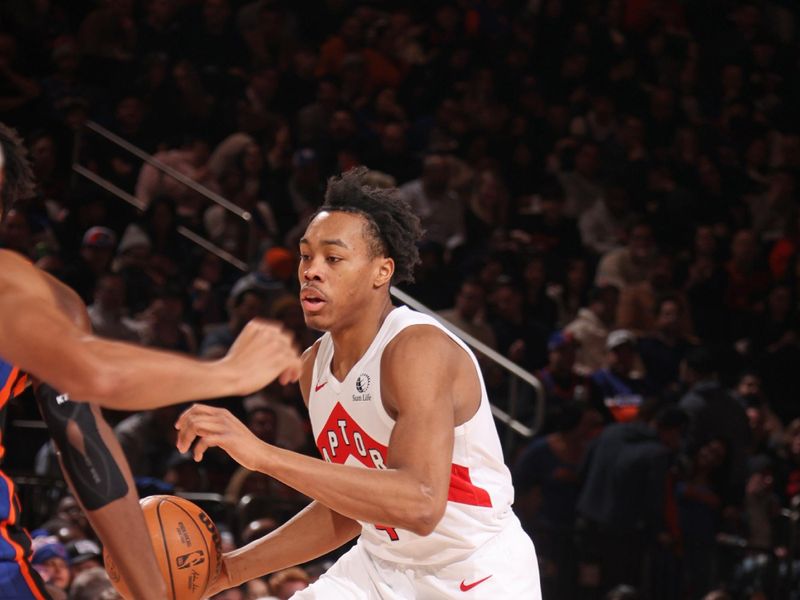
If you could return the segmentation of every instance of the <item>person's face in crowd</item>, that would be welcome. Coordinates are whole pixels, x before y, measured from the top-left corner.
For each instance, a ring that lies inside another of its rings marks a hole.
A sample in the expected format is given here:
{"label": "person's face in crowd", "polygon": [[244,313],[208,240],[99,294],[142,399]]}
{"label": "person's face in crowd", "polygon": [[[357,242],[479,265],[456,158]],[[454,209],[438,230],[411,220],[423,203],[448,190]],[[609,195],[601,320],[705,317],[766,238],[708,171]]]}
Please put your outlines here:
{"label": "person's face in crowd", "polygon": [[615,372],[626,376],[632,371],[636,356],[636,351],[632,344],[628,343],[624,343],[608,351],[609,363],[609,368]]}
{"label": "person's face in crowd", "polygon": [[279,83],[278,72],[274,69],[263,69],[253,74],[250,80],[250,87],[255,94],[260,98],[265,100],[273,98],[277,92]]}
{"label": "person's face in crowd", "polygon": [[318,60],[317,59],[317,55],[309,48],[302,48],[295,52],[292,58],[292,61],[294,72],[299,78],[307,80],[313,79]]}
{"label": "person's face in crowd", "polygon": [[251,292],[245,292],[238,306],[234,308],[234,320],[237,329],[243,328],[248,322],[254,318],[263,316],[264,312],[264,301],[259,295]]}
{"label": "person's face in crowd", "polygon": [[731,244],[731,256],[734,263],[749,267],[755,260],[757,252],[757,247],[754,234],[749,230],[741,230],[735,234]]}
{"label": "person's face in crowd", "polygon": [[645,135],[643,123],[640,119],[633,117],[629,117],[625,119],[622,131],[622,139],[627,147],[639,146],[643,144]]}
{"label": "person's face in crowd", "polygon": [[523,274],[524,282],[530,287],[538,289],[542,287],[546,282],[546,270],[544,261],[540,259],[535,259],[529,261],[526,265]]}
{"label": "person's face in crowd", "polygon": [[603,199],[605,206],[612,216],[621,217],[628,213],[628,195],[626,190],[620,186],[611,186],[606,189]]}
{"label": "person's face in crowd", "polygon": [[568,373],[572,371],[576,360],[576,347],[574,343],[566,342],[555,348],[549,351],[549,366],[552,371],[559,373]]}
{"label": "person's face in crowd", "polygon": [[32,243],[32,234],[29,222],[25,214],[20,211],[12,208],[5,216],[4,220],[0,224],[0,243],[7,248],[17,251],[23,254],[27,255]]}
{"label": "person's face in crowd", "polygon": [[438,155],[428,157],[425,161],[422,178],[424,187],[427,192],[434,194],[443,194],[447,189],[449,184],[450,174],[449,166],[446,157]]}
{"label": "person's face in crowd", "polygon": [[496,312],[500,317],[511,321],[515,321],[519,319],[521,315],[522,303],[522,293],[511,285],[501,285],[492,295],[492,302]]}
{"label": "person's face in crowd", "polygon": [[774,288],[769,294],[767,303],[769,315],[775,320],[782,321],[788,316],[792,308],[791,290],[787,287],[782,285]]}
{"label": "person's face in crowd", "polygon": [[748,396],[760,396],[761,392],[761,378],[753,373],[749,373],[742,376],[737,386],[737,391],[739,395],[747,397]]}
{"label": "person's face in crowd", "polygon": [[681,309],[677,302],[671,301],[665,301],[661,303],[656,320],[656,329],[669,335],[678,334],[680,327],[680,323]]}
{"label": "person's face in crowd", "polygon": [[404,128],[398,124],[392,123],[385,126],[382,131],[381,140],[381,146],[384,153],[389,156],[400,156],[406,151],[406,136]]}
{"label": "person's face in crowd", "polygon": [[609,326],[615,322],[619,295],[618,291],[615,289],[608,289],[602,293],[597,304],[599,307],[599,311],[598,316],[602,322]]}
{"label": "person's face in crowd", "polygon": [[481,286],[471,283],[465,283],[461,288],[456,298],[456,309],[461,318],[470,321],[480,315],[484,308],[485,304],[485,292]]}
{"label": "person's face in crowd", "polygon": [[88,570],[99,567],[103,567],[103,563],[98,559],[92,558],[87,558],[76,564],[70,565],[70,569],[72,577],[75,578],[81,573]]}
{"label": "person's face in crowd", "polygon": [[265,442],[270,443],[274,443],[277,427],[277,421],[275,413],[270,410],[259,409],[253,411],[248,415],[247,426],[256,437]]}
{"label": "person's face in crowd", "polygon": [[647,225],[638,225],[632,229],[630,236],[628,247],[632,257],[636,260],[648,260],[652,255],[655,249],[655,245],[651,228]]}
{"label": "person's face in crowd", "polygon": [[308,587],[308,583],[302,580],[289,580],[282,583],[275,592],[276,596],[279,600],[288,600],[296,593]]}
{"label": "person's face in crowd", "polygon": [[207,28],[212,31],[218,31],[224,28],[230,14],[230,7],[227,0],[205,0],[203,7],[203,18]]}
{"label": "person's face in crowd", "polygon": [[343,329],[356,325],[363,314],[374,302],[375,294],[389,283],[394,267],[393,261],[376,251],[375,242],[364,216],[337,211],[323,211],[312,220],[300,242],[300,262],[298,268],[298,277],[302,288],[300,294],[306,325],[320,331],[329,331],[334,328]]}
{"label": "person's face in crowd", "polygon": [[748,406],[745,411],[747,416],[748,422],[752,436],[756,439],[760,439],[764,431],[765,420],[762,408],[757,406]]}
{"label": "person's face in crowd", "polygon": [[140,128],[144,118],[144,110],[142,101],[136,97],[130,96],[125,98],[118,104],[116,112],[116,118],[123,130],[128,131],[136,131]]}
{"label": "person's face in crowd", "polygon": [[73,496],[67,495],[60,500],[57,507],[56,516],[72,524],[80,530],[85,531],[89,531],[88,521],[83,511]]}
{"label": "person's face in crowd", "polygon": [[349,111],[343,110],[337,110],[332,117],[329,129],[331,137],[337,140],[344,140],[351,139],[356,133],[356,125],[352,115]]}
{"label": "person's face in crowd", "polygon": [[104,311],[115,312],[121,310],[125,303],[125,283],[122,277],[114,275],[110,275],[102,278],[97,285],[94,296],[95,301]]}
{"label": "person's face in crowd", "polygon": [[697,465],[699,469],[706,471],[710,471],[721,466],[725,458],[726,452],[725,445],[719,440],[712,440],[700,448],[697,455]]}
{"label": "person's face in crowd", "polygon": [[566,286],[568,290],[581,291],[585,289],[588,283],[588,268],[586,262],[580,258],[569,262],[566,273]]}
{"label": "person's face in crowd", "polygon": [[563,213],[563,205],[564,201],[563,197],[551,195],[546,195],[541,198],[541,211],[545,220],[550,223],[556,223],[561,220]]}
{"label": "person's face in crowd", "polygon": [[256,144],[249,144],[244,148],[243,163],[244,171],[249,175],[258,175],[261,171],[263,167],[263,160],[259,146]]}
{"label": "person's face in crowd", "polygon": [[38,177],[45,177],[52,173],[56,166],[57,158],[55,142],[50,136],[41,136],[32,145],[30,151],[30,155],[32,166]]}
{"label": "person's face in crowd", "polygon": [[358,18],[351,16],[346,19],[343,23],[340,32],[341,37],[349,49],[355,49],[361,46],[363,35],[363,29],[361,23]]}
{"label": "person's face in crowd", "polygon": [[661,254],[655,261],[649,277],[650,281],[654,288],[661,289],[671,288],[673,284],[674,272],[674,263],[672,257],[666,254]]}
{"label": "person's face in crowd", "polygon": [[180,298],[168,296],[156,299],[153,303],[153,313],[159,322],[169,324],[179,325],[183,318],[183,302]]}
{"label": "person's face in crowd", "polygon": [[651,94],[650,110],[651,116],[658,120],[665,120],[671,118],[674,112],[674,94],[669,88],[659,88]]}
{"label": "person's face in crowd", "polygon": [[599,167],[599,154],[597,146],[590,144],[584,144],[577,153],[575,159],[575,170],[584,177],[593,178],[596,174]]}
{"label": "person's face in crowd", "polygon": [[41,574],[44,581],[62,590],[68,589],[72,576],[69,566],[63,558],[59,557],[52,557],[35,566],[37,570]]}
{"label": "person's face in crowd", "polygon": [[702,226],[697,228],[694,239],[694,243],[695,253],[699,256],[715,256],[717,249],[717,241],[712,227],[708,226]]}

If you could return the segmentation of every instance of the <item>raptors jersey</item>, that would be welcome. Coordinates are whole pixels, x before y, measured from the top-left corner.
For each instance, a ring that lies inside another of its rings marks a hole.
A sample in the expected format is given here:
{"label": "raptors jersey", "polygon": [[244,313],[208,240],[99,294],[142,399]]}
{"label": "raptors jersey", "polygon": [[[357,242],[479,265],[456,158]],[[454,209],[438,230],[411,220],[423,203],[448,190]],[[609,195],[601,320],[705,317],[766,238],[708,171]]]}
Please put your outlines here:
{"label": "raptors jersey", "polygon": [[384,560],[416,565],[439,564],[463,560],[503,530],[512,520],[513,491],[510,474],[504,462],[486,391],[477,361],[467,346],[432,318],[404,307],[394,309],[386,318],[369,348],[341,382],[334,378],[330,369],[334,348],[329,332],[321,338],[314,365],[309,400],[309,412],[315,440],[322,457],[329,462],[378,469],[386,468],[387,447],[395,422],[384,409],[381,399],[381,362],[384,348],[407,326],[426,325],[437,327],[461,346],[471,359],[481,384],[481,401],[479,409],[469,421],[456,427],[447,507],[444,516],[431,535],[419,536],[410,531],[362,522],[361,544],[374,556]]}

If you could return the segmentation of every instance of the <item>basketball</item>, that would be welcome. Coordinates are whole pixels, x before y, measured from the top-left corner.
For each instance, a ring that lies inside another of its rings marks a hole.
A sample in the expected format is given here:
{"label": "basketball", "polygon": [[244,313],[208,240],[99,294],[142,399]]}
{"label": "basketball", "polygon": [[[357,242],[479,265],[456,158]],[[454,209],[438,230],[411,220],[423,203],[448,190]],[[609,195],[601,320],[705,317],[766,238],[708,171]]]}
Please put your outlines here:
{"label": "basketball", "polygon": [[[202,509],[191,502],[180,497],[165,495],[144,497],[140,502],[160,570],[167,585],[168,600],[198,600],[202,598],[208,586],[218,576],[221,566],[221,549],[220,538],[215,525]],[[104,550],[105,567],[114,586],[126,600],[135,600],[117,568],[112,557]]]}

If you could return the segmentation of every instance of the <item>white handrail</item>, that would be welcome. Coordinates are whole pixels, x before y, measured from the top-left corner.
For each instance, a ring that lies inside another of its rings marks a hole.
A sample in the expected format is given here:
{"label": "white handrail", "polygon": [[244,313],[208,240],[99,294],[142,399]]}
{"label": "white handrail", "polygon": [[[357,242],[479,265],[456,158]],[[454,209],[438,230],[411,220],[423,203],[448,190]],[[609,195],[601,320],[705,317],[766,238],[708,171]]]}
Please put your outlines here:
{"label": "white handrail", "polygon": [[249,223],[252,219],[252,214],[213,191],[162,162],[140,148],[134,145],[93,121],[87,121],[84,126],[126,150],[140,159],[173,178]]}
{"label": "white handrail", "polygon": [[542,384],[536,377],[470,334],[439,315],[406,293],[393,286],[390,290],[392,295],[412,308],[433,317],[470,346],[535,389],[537,406],[536,411],[534,428],[529,427],[518,421],[498,407],[492,405],[492,411],[495,417],[525,437],[529,438],[536,434],[543,424],[545,405],[545,398]]}

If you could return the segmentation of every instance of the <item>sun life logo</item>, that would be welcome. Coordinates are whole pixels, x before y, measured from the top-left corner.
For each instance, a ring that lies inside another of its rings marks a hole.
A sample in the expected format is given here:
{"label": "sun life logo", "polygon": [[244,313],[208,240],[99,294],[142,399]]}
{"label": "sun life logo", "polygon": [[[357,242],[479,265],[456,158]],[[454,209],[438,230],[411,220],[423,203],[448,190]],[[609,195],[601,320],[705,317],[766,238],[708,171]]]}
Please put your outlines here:
{"label": "sun life logo", "polygon": [[359,402],[370,401],[371,399],[371,395],[367,393],[371,380],[368,374],[362,372],[357,379],[355,385],[357,393],[352,396],[353,401]]}

